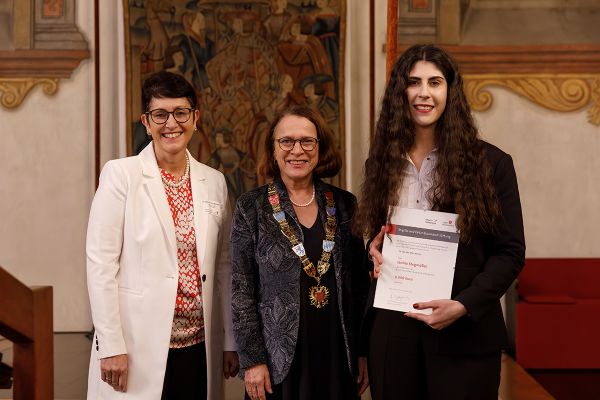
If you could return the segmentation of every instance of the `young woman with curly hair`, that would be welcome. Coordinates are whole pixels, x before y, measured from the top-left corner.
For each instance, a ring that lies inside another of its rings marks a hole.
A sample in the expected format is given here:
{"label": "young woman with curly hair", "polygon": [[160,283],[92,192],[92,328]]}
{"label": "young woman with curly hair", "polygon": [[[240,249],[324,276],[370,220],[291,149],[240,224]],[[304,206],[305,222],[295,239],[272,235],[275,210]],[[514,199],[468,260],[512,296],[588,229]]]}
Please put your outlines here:
{"label": "young woman with curly hair", "polygon": [[432,299],[412,305],[416,310],[431,309],[430,315],[381,309],[372,306],[377,280],[372,285],[365,322],[369,335],[369,368],[373,399],[497,399],[500,376],[500,351],[507,346],[507,335],[499,300],[521,270],[524,263],[525,246],[520,202],[516,177],[511,156],[479,138],[463,89],[463,83],[456,64],[446,52],[432,45],[417,45],[406,50],[395,64],[385,92],[376,131],[365,166],[365,179],[355,225],[356,231],[370,235],[369,251],[375,278],[385,267],[381,253],[385,224],[389,223],[392,206],[457,213],[460,239],[455,267],[451,299]]}

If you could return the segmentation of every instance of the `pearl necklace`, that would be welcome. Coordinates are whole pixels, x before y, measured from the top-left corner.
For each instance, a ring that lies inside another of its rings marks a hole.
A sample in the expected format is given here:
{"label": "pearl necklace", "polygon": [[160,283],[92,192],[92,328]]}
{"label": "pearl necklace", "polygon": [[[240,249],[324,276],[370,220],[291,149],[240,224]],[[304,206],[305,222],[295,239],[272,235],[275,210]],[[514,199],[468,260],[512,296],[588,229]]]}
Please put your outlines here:
{"label": "pearl necklace", "polygon": [[310,200],[308,202],[304,204],[300,204],[296,203],[290,198],[290,202],[294,205],[298,207],[307,207],[314,201],[315,195],[315,187],[313,182],[313,187],[312,196]]}
{"label": "pearl necklace", "polygon": [[[187,180],[189,179],[190,165],[189,159],[186,153],[186,163],[185,170],[184,174],[178,182],[173,182],[169,180],[162,174],[161,173],[161,178],[164,184],[174,189],[177,189],[184,185]],[[166,172],[165,170],[161,168],[161,170],[165,171]]]}

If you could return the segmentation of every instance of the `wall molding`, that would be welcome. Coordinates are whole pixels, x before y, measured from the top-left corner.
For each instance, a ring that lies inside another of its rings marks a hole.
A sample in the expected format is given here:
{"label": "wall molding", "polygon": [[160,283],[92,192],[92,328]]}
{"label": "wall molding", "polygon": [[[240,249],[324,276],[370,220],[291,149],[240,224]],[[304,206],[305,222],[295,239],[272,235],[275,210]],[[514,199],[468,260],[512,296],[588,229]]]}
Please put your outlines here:
{"label": "wall molding", "polygon": [[[588,108],[588,122],[600,126],[600,44],[525,45],[443,45],[439,45],[450,53],[458,63],[465,80],[465,92],[474,111],[487,111],[493,105],[493,96],[488,87],[502,87],[544,108],[558,112],[572,112]],[[408,48],[406,44],[397,47],[399,55]]]}
{"label": "wall molding", "polygon": [[89,50],[17,50],[15,51],[0,51],[0,106],[11,109],[18,107],[33,88],[38,85],[42,85],[43,90],[46,95],[53,95],[57,92],[60,78],[69,78],[73,72],[83,60],[89,58],[90,54]]}
{"label": "wall molding", "polygon": [[90,50],[16,50],[14,51],[0,51],[0,79],[8,77],[44,77],[69,78],[73,72],[82,61],[90,57]]}
{"label": "wall molding", "polygon": [[0,78],[0,105],[8,109],[17,108],[23,101],[29,92],[36,86],[41,85],[42,88],[45,94],[50,96],[56,94],[58,90],[59,78]]}
{"label": "wall molding", "polygon": [[592,73],[600,72],[600,44],[564,44],[560,45],[449,45],[439,45],[455,57],[463,74],[481,74],[486,73],[505,74]]}
{"label": "wall molding", "polygon": [[41,85],[47,95],[54,95],[58,89],[59,79],[70,78],[73,72],[83,60],[90,57],[87,40],[76,25],[76,0],[20,0],[14,3],[9,22],[13,21],[13,40],[4,51],[0,51],[0,107],[17,108],[34,86]]}
{"label": "wall molding", "polygon": [[553,111],[562,112],[574,112],[588,107],[588,121],[595,125],[600,125],[600,74],[481,74],[465,74],[465,93],[473,110],[483,112],[488,110],[493,105],[493,95],[488,89],[492,87],[501,87],[509,90],[523,97],[540,106]]}

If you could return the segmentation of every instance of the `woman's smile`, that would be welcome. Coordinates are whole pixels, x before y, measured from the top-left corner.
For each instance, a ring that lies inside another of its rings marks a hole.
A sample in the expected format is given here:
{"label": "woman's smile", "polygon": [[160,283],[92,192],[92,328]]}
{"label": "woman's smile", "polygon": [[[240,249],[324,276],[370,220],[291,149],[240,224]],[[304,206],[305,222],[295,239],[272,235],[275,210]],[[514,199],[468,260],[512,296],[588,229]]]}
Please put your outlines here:
{"label": "woman's smile", "polygon": [[291,160],[287,160],[285,161],[293,166],[303,166],[307,164],[308,162],[308,160],[300,160],[295,159]]}
{"label": "woman's smile", "polygon": [[413,106],[416,110],[417,112],[424,113],[430,112],[434,107],[433,105],[421,104],[417,104]]}
{"label": "woman's smile", "polygon": [[163,133],[160,135],[164,138],[170,139],[177,138],[182,135],[183,132],[179,131],[181,132],[175,132]]}

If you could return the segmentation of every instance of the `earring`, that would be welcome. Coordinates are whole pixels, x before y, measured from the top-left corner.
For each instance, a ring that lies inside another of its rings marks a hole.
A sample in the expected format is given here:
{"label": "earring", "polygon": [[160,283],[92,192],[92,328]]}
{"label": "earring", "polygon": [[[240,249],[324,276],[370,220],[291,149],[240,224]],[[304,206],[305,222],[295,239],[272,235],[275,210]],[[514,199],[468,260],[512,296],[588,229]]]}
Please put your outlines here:
{"label": "earring", "polygon": [[151,136],[151,133],[148,129],[147,131],[147,135],[150,136]]}

